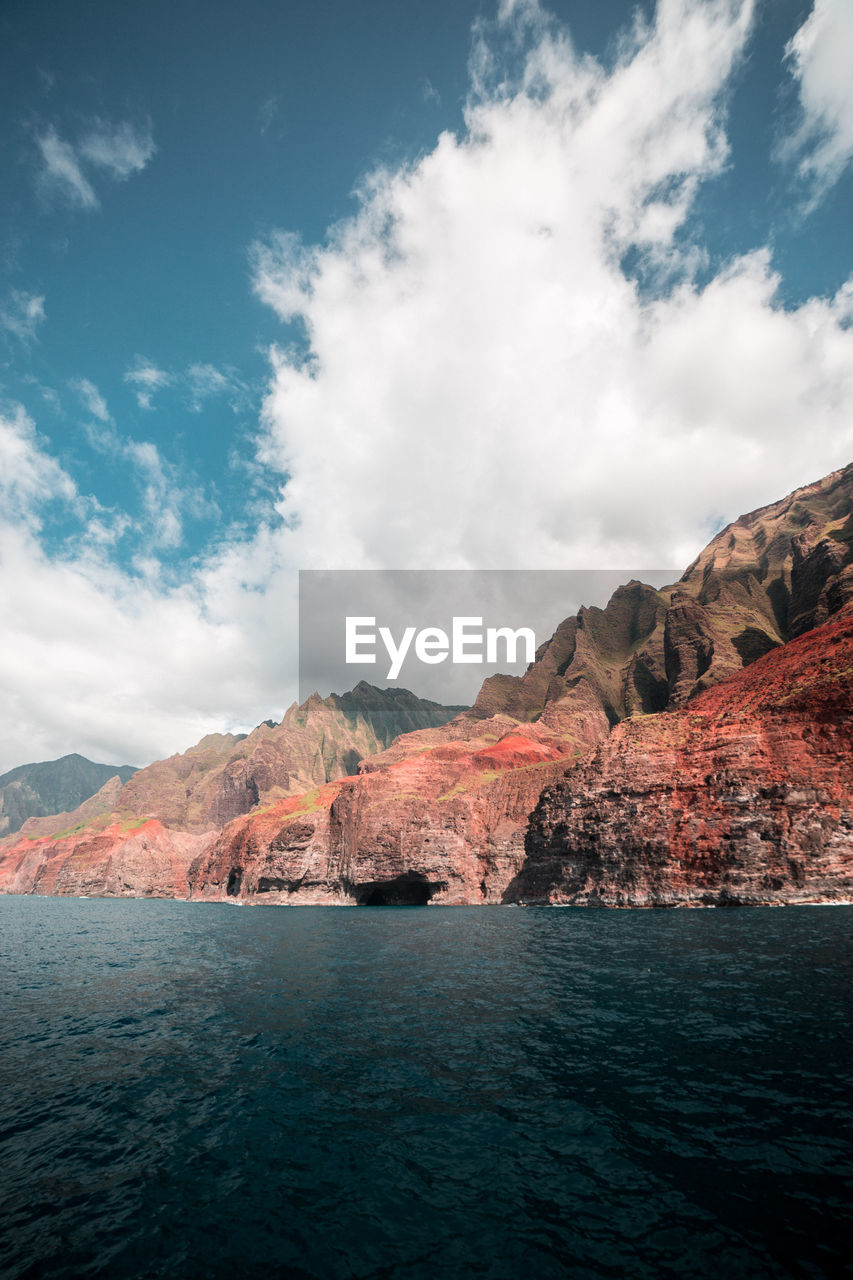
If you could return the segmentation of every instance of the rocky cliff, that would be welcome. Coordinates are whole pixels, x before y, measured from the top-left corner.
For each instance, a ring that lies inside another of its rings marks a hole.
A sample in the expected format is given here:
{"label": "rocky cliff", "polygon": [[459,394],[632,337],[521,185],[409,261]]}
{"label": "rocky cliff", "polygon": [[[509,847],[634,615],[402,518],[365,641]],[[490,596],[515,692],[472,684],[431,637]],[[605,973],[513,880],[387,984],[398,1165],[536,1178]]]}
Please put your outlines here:
{"label": "rocky cliff", "polygon": [[169,830],[156,820],[102,821],[84,830],[60,833],[56,836],[18,840],[0,853],[0,892],[82,896],[183,898],[187,896],[187,870],[192,860],[213,838],[212,832],[206,835]]}
{"label": "rocky cliff", "polygon": [[675,584],[660,591],[634,581],[617,590],[605,609],[585,608],[561,625],[523,676],[487,680],[472,710],[418,709],[401,700],[395,709],[408,717],[398,738],[388,712],[394,699],[364,685],[338,700],[316,698],[243,739],[207,739],[192,751],[137,774],[121,791],[111,813],[0,848],[0,887],[17,892],[162,892],[169,883],[194,897],[273,903],[428,903],[565,902],[644,905],[833,900],[853,895],[850,808],[850,620],[853,597],[853,466],[728,525]]}
{"label": "rocky cliff", "polygon": [[121,791],[114,808],[125,816],[152,816],[174,829],[198,831],[221,827],[233,818],[258,806],[312,789],[334,779],[356,773],[361,760],[387,747],[398,734],[446,723],[462,710],[421,699],[404,689],[379,690],[362,681],[353,691],[323,699],[315,694],[300,706],[292,704],[279,724],[266,720],[248,735],[209,735],[187,751],[138,771]]}
{"label": "rocky cliff", "polygon": [[322,788],[308,796],[284,802],[228,824],[214,845],[194,861],[187,876],[192,895],[202,897],[230,897],[278,903],[348,903],[361,905],[500,902],[507,885],[519,871],[525,857],[524,836],[528,817],[545,783],[562,775],[567,762],[562,745],[539,737],[534,729],[529,735],[511,734],[498,741],[483,739],[441,745]]}
{"label": "rocky cliff", "polygon": [[853,897],[853,609],[848,607],[838,619],[773,650],[748,668],[695,698],[684,709],[620,723],[598,751],[544,791],[527,828],[525,863],[504,894],[504,901],[620,906],[768,904],[843,900]]}

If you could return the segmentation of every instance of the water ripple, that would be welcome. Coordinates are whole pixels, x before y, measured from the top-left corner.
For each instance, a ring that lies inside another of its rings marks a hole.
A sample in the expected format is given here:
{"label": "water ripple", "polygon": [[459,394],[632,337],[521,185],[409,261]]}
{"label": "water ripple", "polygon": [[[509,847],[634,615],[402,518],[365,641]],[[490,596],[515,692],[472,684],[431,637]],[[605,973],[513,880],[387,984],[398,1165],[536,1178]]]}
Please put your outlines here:
{"label": "water ripple", "polygon": [[0,969],[4,977],[0,1071],[0,1275],[11,1279],[289,1277],[300,1280],[562,1277],[836,1277],[849,1274],[853,1175],[850,908],[691,913],[473,909],[251,910],[174,903],[0,898]]}

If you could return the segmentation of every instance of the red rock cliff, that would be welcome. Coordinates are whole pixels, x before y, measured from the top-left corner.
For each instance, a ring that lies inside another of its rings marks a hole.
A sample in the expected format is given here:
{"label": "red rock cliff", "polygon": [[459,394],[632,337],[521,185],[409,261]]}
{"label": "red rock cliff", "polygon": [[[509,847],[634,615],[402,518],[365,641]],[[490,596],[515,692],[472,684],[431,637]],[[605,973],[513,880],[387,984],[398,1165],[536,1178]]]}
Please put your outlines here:
{"label": "red rock cliff", "polygon": [[[813,901],[851,895],[850,602],[853,598],[853,465],[734,522],[716,536],[676,585],[658,591],[634,581],[617,590],[605,609],[589,608],[562,623],[524,676],[486,680],[475,707],[447,721],[454,710],[367,688],[291,709],[280,726],[265,724],[244,740],[208,739],[189,752],[135,774],[95,824],[88,813],[70,815],[63,837],[49,836],[50,821],[22,834],[47,838],[0,842],[0,889],[15,892],[161,893],[266,902],[563,902],[625,904]],[[388,744],[402,715],[405,732]],[[128,832],[152,815],[162,821]]]}
{"label": "red rock cliff", "polygon": [[559,744],[516,733],[497,742],[449,743],[328,786],[309,796],[275,805],[263,813],[241,817],[227,826],[211,849],[195,860],[188,875],[193,895],[280,903],[399,904],[500,902],[506,888],[523,864],[526,823],[544,784],[562,775],[566,759]]}
{"label": "red rock cliff", "polygon": [[622,723],[596,753],[543,792],[526,837],[527,858],[518,877],[506,888],[505,901],[620,906],[762,904],[831,901],[853,898],[853,611],[848,609],[841,617],[767,654],[741,673],[694,699],[686,709]]}

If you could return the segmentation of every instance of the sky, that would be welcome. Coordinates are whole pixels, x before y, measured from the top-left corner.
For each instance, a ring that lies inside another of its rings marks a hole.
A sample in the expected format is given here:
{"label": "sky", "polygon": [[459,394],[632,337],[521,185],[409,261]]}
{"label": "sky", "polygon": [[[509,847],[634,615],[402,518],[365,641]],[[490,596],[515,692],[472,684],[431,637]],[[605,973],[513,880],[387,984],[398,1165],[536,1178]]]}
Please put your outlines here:
{"label": "sky", "polygon": [[217,731],[243,729],[282,712],[296,694],[296,574],[301,569],[614,569],[633,577],[663,566],[684,567],[724,524],[853,458],[853,7],[848,0],[672,0],[636,5],[610,0],[430,0],[430,4],[366,0],[113,3],[3,0],[0,24],[0,770],[77,750],[93,759],[144,764]]}

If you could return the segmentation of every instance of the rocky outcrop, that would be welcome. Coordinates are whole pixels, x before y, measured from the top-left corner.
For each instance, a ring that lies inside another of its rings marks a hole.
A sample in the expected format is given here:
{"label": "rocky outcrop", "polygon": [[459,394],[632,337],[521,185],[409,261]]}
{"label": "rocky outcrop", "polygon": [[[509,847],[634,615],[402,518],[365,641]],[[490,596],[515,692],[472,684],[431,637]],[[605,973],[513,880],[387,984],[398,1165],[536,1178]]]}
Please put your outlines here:
{"label": "rocky outcrop", "polygon": [[21,838],[0,857],[0,892],[85,896],[185,898],[188,893],[187,872],[192,859],[211,842],[213,837],[169,830],[154,819],[145,822],[109,823],[100,828],[57,837]]}
{"label": "rocky outcrop", "polygon": [[693,700],[687,709],[621,724],[593,757],[569,771],[564,780],[545,789],[527,831],[525,864],[504,895],[507,902],[624,906],[765,904],[843,900],[853,896],[853,611],[848,609],[840,618],[765,655],[744,671]]}
{"label": "rocky outcrop", "polygon": [[188,875],[193,897],[229,897],[278,903],[376,905],[387,903],[497,903],[523,863],[525,826],[544,784],[562,774],[567,759],[561,746],[536,735],[511,734],[499,741],[483,740],[440,746],[278,804],[229,824],[212,847],[194,861]]}
{"label": "rocky outcrop", "polygon": [[79,829],[30,832],[39,839],[0,842],[0,889],[15,892],[163,892],[245,902],[366,904],[540,902],[645,905],[833,900],[853,895],[851,863],[850,608],[853,598],[853,466],[732,523],[718,534],[676,585],[659,590],[635,581],[618,589],[604,609],[584,608],[560,625],[523,676],[488,679],[470,711],[423,704],[404,691],[379,691],[363,685],[341,698],[313,698],[244,738],[213,735],[188,752],[139,772],[121,789],[114,811]]}
{"label": "rocky outcrop", "polygon": [[383,749],[400,733],[443,724],[458,714],[463,708],[441,706],[401,689],[380,690],[362,682],[351,692],[322,699],[315,694],[300,706],[292,704],[279,724],[266,720],[248,735],[208,735],[195,747],[139,771],[125,786],[116,805],[122,816],[154,816],[170,827],[197,831],[217,828],[254,807],[306,791],[337,778],[354,774],[364,758]]}

